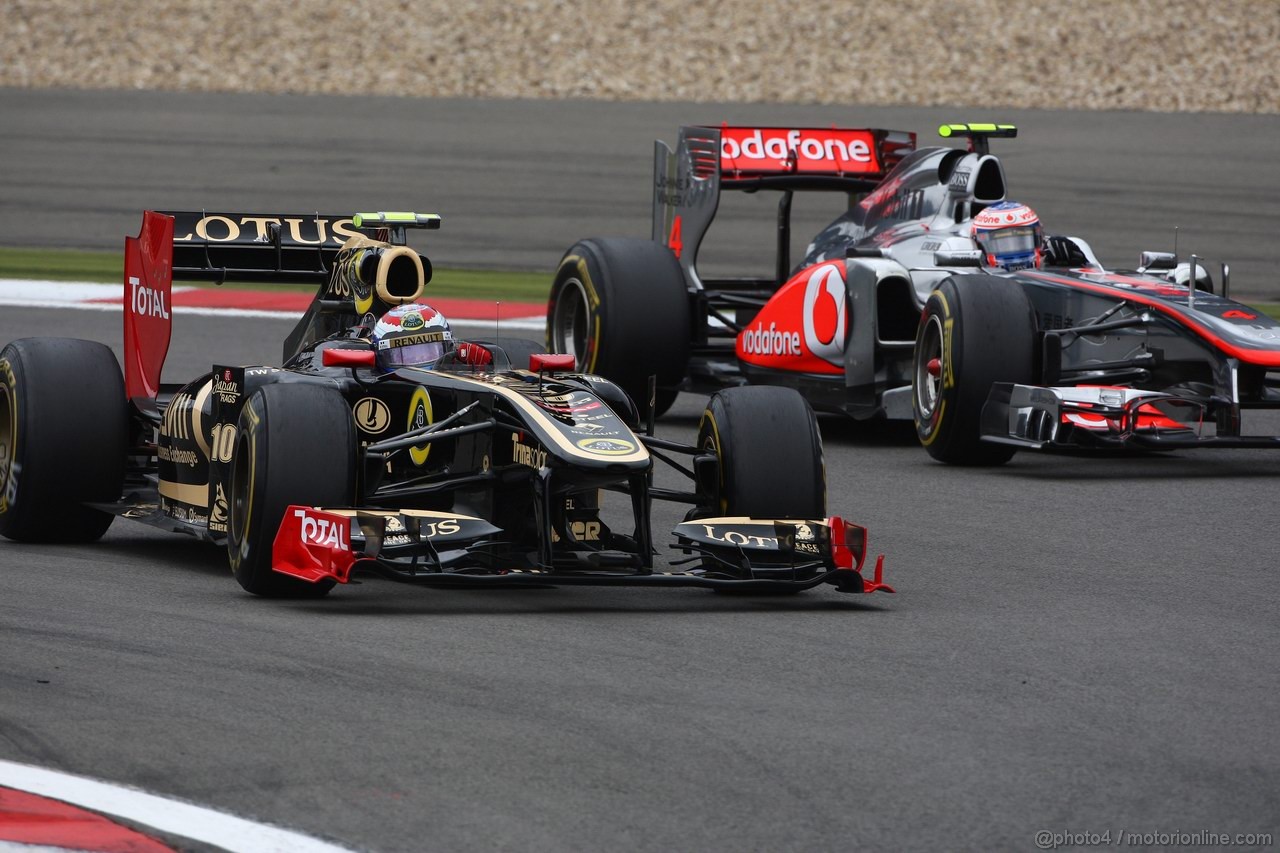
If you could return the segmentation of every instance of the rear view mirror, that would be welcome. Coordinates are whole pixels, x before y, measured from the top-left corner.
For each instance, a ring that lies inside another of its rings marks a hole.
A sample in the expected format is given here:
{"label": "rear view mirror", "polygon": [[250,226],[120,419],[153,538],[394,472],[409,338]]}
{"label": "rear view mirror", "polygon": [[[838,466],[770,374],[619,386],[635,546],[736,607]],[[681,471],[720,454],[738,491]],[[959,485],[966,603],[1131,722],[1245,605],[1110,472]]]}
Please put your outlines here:
{"label": "rear view mirror", "polygon": [[983,253],[978,250],[942,250],[934,252],[934,263],[940,267],[980,267],[983,260]]}
{"label": "rear view mirror", "polygon": [[554,371],[570,371],[574,369],[576,364],[575,356],[571,354],[531,354],[530,358],[529,369],[534,372],[541,372],[545,370]]}
{"label": "rear view mirror", "polygon": [[364,349],[334,348],[327,348],[322,351],[322,364],[327,367],[373,367],[376,362],[376,356],[372,350]]}

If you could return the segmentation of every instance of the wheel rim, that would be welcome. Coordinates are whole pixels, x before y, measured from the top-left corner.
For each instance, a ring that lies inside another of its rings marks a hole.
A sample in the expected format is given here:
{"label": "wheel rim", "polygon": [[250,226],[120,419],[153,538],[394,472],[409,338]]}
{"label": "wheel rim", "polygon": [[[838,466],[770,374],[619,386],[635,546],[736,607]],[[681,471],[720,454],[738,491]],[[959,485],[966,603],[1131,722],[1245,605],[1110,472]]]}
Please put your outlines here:
{"label": "wheel rim", "polygon": [[566,280],[554,307],[552,321],[552,347],[555,352],[574,355],[577,369],[584,370],[590,368],[586,363],[589,338],[590,319],[589,308],[585,287],[579,278],[573,277]]}
{"label": "wheel rim", "polygon": [[728,499],[725,476],[724,458],[719,439],[719,431],[711,412],[707,409],[699,426],[699,431],[707,430],[701,437],[701,449],[705,452],[713,454],[717,457],[716,503],[719,512],[722,516],[728,514]]}
{"label": "wheel rim", "polygon": [[243,432],[237,443],[231,479],[230,511],[228,535],[232,542],[242,542],[248,525],[249,502],[249,492],[253,485],[249,482],[250,450],[248,438]]}
{"label": "wheel rim", "polygon": [[[918,413],[923,420],[931,420],[937,408],[942,387],[942,375],[945,371],[942,328],[940,319],[935,315],[930,315],[928,319],[916,353],[914,373],[915,402]],[[940,366],[936,373],[930,369],[931,362]]]}

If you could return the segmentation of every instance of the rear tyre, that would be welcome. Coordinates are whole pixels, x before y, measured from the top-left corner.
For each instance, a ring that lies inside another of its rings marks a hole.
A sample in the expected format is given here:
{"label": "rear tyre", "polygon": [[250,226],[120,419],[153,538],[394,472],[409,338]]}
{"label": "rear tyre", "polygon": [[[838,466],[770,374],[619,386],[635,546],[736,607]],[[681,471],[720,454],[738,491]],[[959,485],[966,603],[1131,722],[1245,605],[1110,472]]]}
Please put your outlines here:
{"label": "rear tyre", "polygon": [[84,505],[88,502],[109,503],[120,500],[125,470],[128,436],[128,405],[119,365],[111,349],[100,343],[66,338],[30,338],[14,341],[0,350],[0,534],[15,541],[83,543],[98,540],[113,522],[114,515]]}
{"label": "rear tyre", "polygon": [[548,306],[547,339],[551,352],[574,354],[580,372],[602,375],[622,387],[643,412],[646,403],[648,376],[657,375],[656,413],[663,414],[674,402],[688,366],[691,331],[689,299],[680,265],[669,248],[651,240],[613,238],[584,240],[575,244],[562,259],[553,283]]}
{"label": "rear tyre", "polygon": [[917,335],[913,368],[913,414],[918,437],[929,454],[936,460],[954,465],[991,466],[1005,463],[1015,454],[1015,447],[981,441],[980,416],[994,382],[1029,383],[1033,381],[1036,316],[1028,296],[1017,282],[992,276],[972,275],[947,278],[928,298]]}
{"label": "rear tyre", "polygon": [[767,518],[820,519],[826,516],[826,495],[822,442],[815,416],[804,398],[793,389],[768,386],[751,386],[725,389],[711,396],[699,426],[698,446],[718,456],[719,472],[714,509],[719,515]]}
{"label": "rear tyre", "polygon": [[355,477],[355,436],[351,410],[341,395],[326,386],[291,383],[266,385],[247,399],[239,419],[239,436],[232,464],[227,548],[233,574],[244,589],[257,595],[306,597],[325,595],[334,582],[311,583],[272,572],[272,547],[285,511],[290,504],[322,507],[349,506],[353,501]]}

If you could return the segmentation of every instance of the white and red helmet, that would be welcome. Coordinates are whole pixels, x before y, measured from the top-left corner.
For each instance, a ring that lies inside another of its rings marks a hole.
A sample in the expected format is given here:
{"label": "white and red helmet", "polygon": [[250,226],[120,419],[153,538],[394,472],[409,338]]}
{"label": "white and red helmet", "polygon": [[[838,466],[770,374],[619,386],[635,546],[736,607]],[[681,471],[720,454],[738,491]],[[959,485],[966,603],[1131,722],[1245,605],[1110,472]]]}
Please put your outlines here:
{"label": "white and red helmet", "polygon": [[425,303],[410,303],[392,308],[378,320],[372,333],[378,368],[388,372],[403,366],[432,367],[440,357],[455,348],[450,325],[443,315]]}
{"label": "white and red helmet", "polygon": [[1041,267],[1043,231],[1037,214],[1029,207],[1016,201],[1003,201],[985,208],[973,218],[973,238],[984,253],[986,266],[1011,271]]}

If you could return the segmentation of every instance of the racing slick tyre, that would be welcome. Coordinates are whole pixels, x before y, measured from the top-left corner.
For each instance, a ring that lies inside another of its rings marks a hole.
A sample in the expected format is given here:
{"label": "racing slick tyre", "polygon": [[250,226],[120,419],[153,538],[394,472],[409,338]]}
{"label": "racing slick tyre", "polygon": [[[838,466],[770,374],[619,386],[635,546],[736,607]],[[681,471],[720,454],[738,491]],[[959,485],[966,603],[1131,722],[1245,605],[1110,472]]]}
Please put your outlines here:
{"label": "racing slick tyre", "polygon": [[770,386],[747,386],[720,390],[710,398],[699,425],[698,447],[714,453],[719,459],[716,512],[723,516],[748,516],[758,518],[822,519],[826,514],[826,494],[822,442],[814,414],[805,399],[793,389]]}
{"label": "racing slick tyre", "polygon": [[272,572],[272,546],[285,511],[290,504],[313,506],[349,506],[353,500],[355,477],[355,434],[351,409],[340,394],[332,388],[306,383],[283,383],[264,386],[248,398],[240,415],[230,483],[230,513],[227,543],[229,560],[234,576],[245,590],[263,596],[322,596],[332,588],[333,581],[312,583]]}
{"label": "racing slick tyre", "polygon": [[670,249],[652,240],[612,238],[583,240],[575,244],[563,257],[553,283],[548,304],[547,337],[550,352],[574,354],[581,372],[601,375],[625,389],[642,413],[646,410],[648,376],[657,375],[658,392],[654,403],[657,415],[665,413],[676,400],[678,386],[687,372],[691,336],[689,299],[680,265]]}
{"label": "racing slick tyre", "polygon": [[1006,463],[1017,450],[1012,446],[981,441],[981,411],[995,382],[1032,383],[1037,319],[1029,298],[1017,282],[993,276],[969,275],[949,277],[932,293],[926,303],[916,338],[913,368],[913,415],[919,440],[934,459],[955,465],[990,466]]}
{"label": "racing slick tyre", "polygon": [[66,338],[30,338],[14,341],[0,350],[0,535],[19,542],[85,543],[100,539],[115,517],[85,504],[117,502],[121,497],[128,444],[128,406],[119,364],[110,348],[100,343]]}

